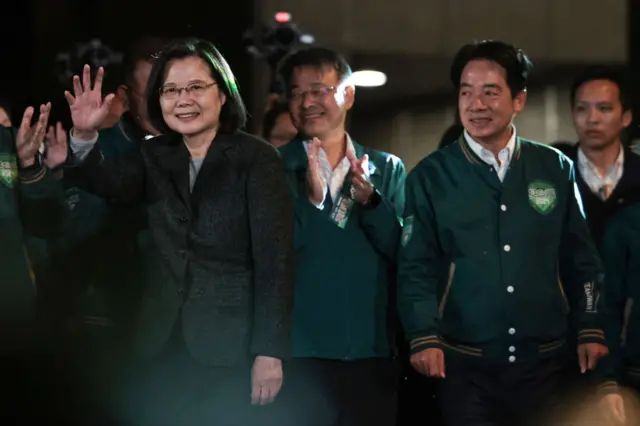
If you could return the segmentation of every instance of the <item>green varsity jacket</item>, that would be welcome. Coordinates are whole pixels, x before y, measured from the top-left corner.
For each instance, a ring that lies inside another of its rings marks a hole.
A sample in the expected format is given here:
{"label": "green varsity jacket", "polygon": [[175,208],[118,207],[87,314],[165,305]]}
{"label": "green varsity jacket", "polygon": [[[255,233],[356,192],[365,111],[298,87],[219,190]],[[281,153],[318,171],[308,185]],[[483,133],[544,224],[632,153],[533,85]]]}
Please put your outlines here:
{"label": "green varsity jacket", "polygon": [[[412,354],[429,348],[444,348],[448,353],[489,358],[495,361],[509,363],[550,355],[565,345],[569,310],[577,311],[579,343],[595,342],[604,343],[604,334],[601,327],[599,290],[604,278],[601,263],[588,231],[574,177],[573,163],[556,149],[518,137],[505,179],[501,183],[493,167],[478,158],[462,137],[457,143],[431,154],[417,165],[407,178],[404,227],[399,254],[398,306]],[[560,265],[571,273],[573,286],[563,285],[558,279]],[[580,301],[570,307],[569,299]],[[558,256],[562,252],[573,254],[565,257]]]}
{"label": "green varsity jacket", "polygon": [[[401,230],[400,219],[404,206],[405,169],[401,160],[393,155],[364,147],[354,142],[355,155],[359,158],[368,154],[370,178],[381,196],[380,204],[370,209],[354,204],[342,227],[332,220],[333,202],[329,195],[322,211],[308,201],[306,185],[307,156],[301,139],[296,139],[280,149],[293,193],[295,214],[296,277],[295,286],[293,322],[293,356],[347,360],[391,356],[395,335],[393,331],[394,305],[394,267]],[[351,179],[351,172],[345,179],[341,194],[348,196]]]}

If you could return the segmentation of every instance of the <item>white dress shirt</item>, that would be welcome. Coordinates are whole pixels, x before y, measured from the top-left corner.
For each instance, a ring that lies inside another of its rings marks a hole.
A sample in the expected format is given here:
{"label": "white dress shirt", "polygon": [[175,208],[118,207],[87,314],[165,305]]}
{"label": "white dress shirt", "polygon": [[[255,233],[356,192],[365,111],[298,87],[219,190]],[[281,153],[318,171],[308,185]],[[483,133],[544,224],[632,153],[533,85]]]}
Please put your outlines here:
{"label": "white dress shirt", "polygon": [[608,169],[604,175],[601,175],[597,168],[587,157],[584,153],[581,148],[578,148],[577,161],[578,168],[580,175],[593,193],[599,196],[602,200],[606,200],[611,194],[617,185],[623,173],[624,163],[624,150],[620,148],[620,152],[614,164]]}
{"label": "white dress shirt", "polygon": [[512,135],[506,146],[498,154],[499,163],[495,157],[494,153],[486,149],[472,138],[466,130],[464,132],[464,136],[466,141],[469,146],[478,157],[488,164],[493,166],[501,182],[503,181],[509,166],[515,148],[516,132],[515,126],[512,126]]}
{"label": "white dress shirt", "polygon": [[[343,158],[334,170],[331,166],[324,150],[320,147],[318,162],[319,160],[320,172],[328,185],[324,189],[324,196],[322,202],[315,206],[321,210],[324,208],[324,202],[328,191],[332,201],[335,202],[337,199],[346,177],[351,167],[350,162],[346,155]],[[346,149],[355,155],[355,149],[352,141],[349,135],[346,133]],[[308,140],[303,143],[306,152],[308,152],[308,147],[312,140]],[[367,169],[365,173],[369,172]]]}

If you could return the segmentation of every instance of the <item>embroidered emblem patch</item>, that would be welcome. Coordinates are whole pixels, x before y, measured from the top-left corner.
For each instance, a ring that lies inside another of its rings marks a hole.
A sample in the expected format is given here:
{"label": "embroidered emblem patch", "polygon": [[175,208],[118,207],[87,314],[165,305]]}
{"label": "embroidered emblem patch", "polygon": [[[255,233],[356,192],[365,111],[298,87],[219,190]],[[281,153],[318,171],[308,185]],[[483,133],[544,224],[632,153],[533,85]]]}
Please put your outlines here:
{"label": "embroidered emblem patch", "polygon": [[413,231],[413,223],[414,217],[415,216],[411,215],[407,217],[406,217],[403,222],[403,229],[401,241],[403,247],[407,245],[411,238]]}
{"label": "embroidered emblem patch", "polygon": [[6,153],[0,153],[0,181],[10,188],[12,188],[18,177],[18,170],[17,163],[15,155]]}
{"label": "embroidered emblem patch", "polygon": [[552,184],[544,181],[537,180],[530,183],[528,187],[528,195],[529,201],[532,207],[541,214],[548,214],[554,209],[557,203],[557,197],[556,190]]}

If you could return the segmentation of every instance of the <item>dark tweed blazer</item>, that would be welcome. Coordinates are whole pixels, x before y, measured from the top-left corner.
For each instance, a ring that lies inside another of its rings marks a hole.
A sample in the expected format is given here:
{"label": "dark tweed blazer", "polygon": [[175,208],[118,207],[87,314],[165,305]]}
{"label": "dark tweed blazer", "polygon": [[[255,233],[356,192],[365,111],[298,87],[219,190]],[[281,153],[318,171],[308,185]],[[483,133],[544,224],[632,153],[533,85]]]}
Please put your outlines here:
{"label": "dark tweed blazer", "polygon": [[144,203],[149,223],[149,248],[145,256],[145,286],[134,343],[140,354],[154,355],[160,352],[167,342],[175,325],[180,324],[186,346],[194,359],[206,365],[227,366],[246,362],[256,355],[266,355],[283,359],[289,356],[294,267],[292,203],[282,162],[276,150],[262,140],[240,131],[230,134],[218,134],[209,149],[192,191],[189,187],[189,153],[179,135],[160,136],[143,142],[139,153],[114,161],[103,160],[95,148],[82,166],[71,170],[75,180],[88,191],[121,202]]}

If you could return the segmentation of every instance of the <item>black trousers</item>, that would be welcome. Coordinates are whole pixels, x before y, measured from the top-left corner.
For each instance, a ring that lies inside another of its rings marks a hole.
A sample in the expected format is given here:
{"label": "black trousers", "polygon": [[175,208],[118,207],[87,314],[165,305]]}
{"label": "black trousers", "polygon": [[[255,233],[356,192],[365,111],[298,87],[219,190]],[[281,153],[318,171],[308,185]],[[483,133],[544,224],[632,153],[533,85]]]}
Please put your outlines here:
{"label": "black trousers", "polygon": [[371,359],[348,361],[317,359],[295,359],[285,364],[283,388],[274,405],[278,413],[277,422],[278,426],[394,426],[396,422],[397,392],[397,371],[395,359]]}
{"label": "black trousers", "polygon": [[553,417],[552,409],[562,377],[562,370],[565,362],[563,357],[550,358],[542,360],[510,364],[493,364],[483,359],[467,357],[449,356],[446,360],[446,378],[440,381],[438,395],[440,401],[444,426],[537,426],[551,424],[549,419]]}

